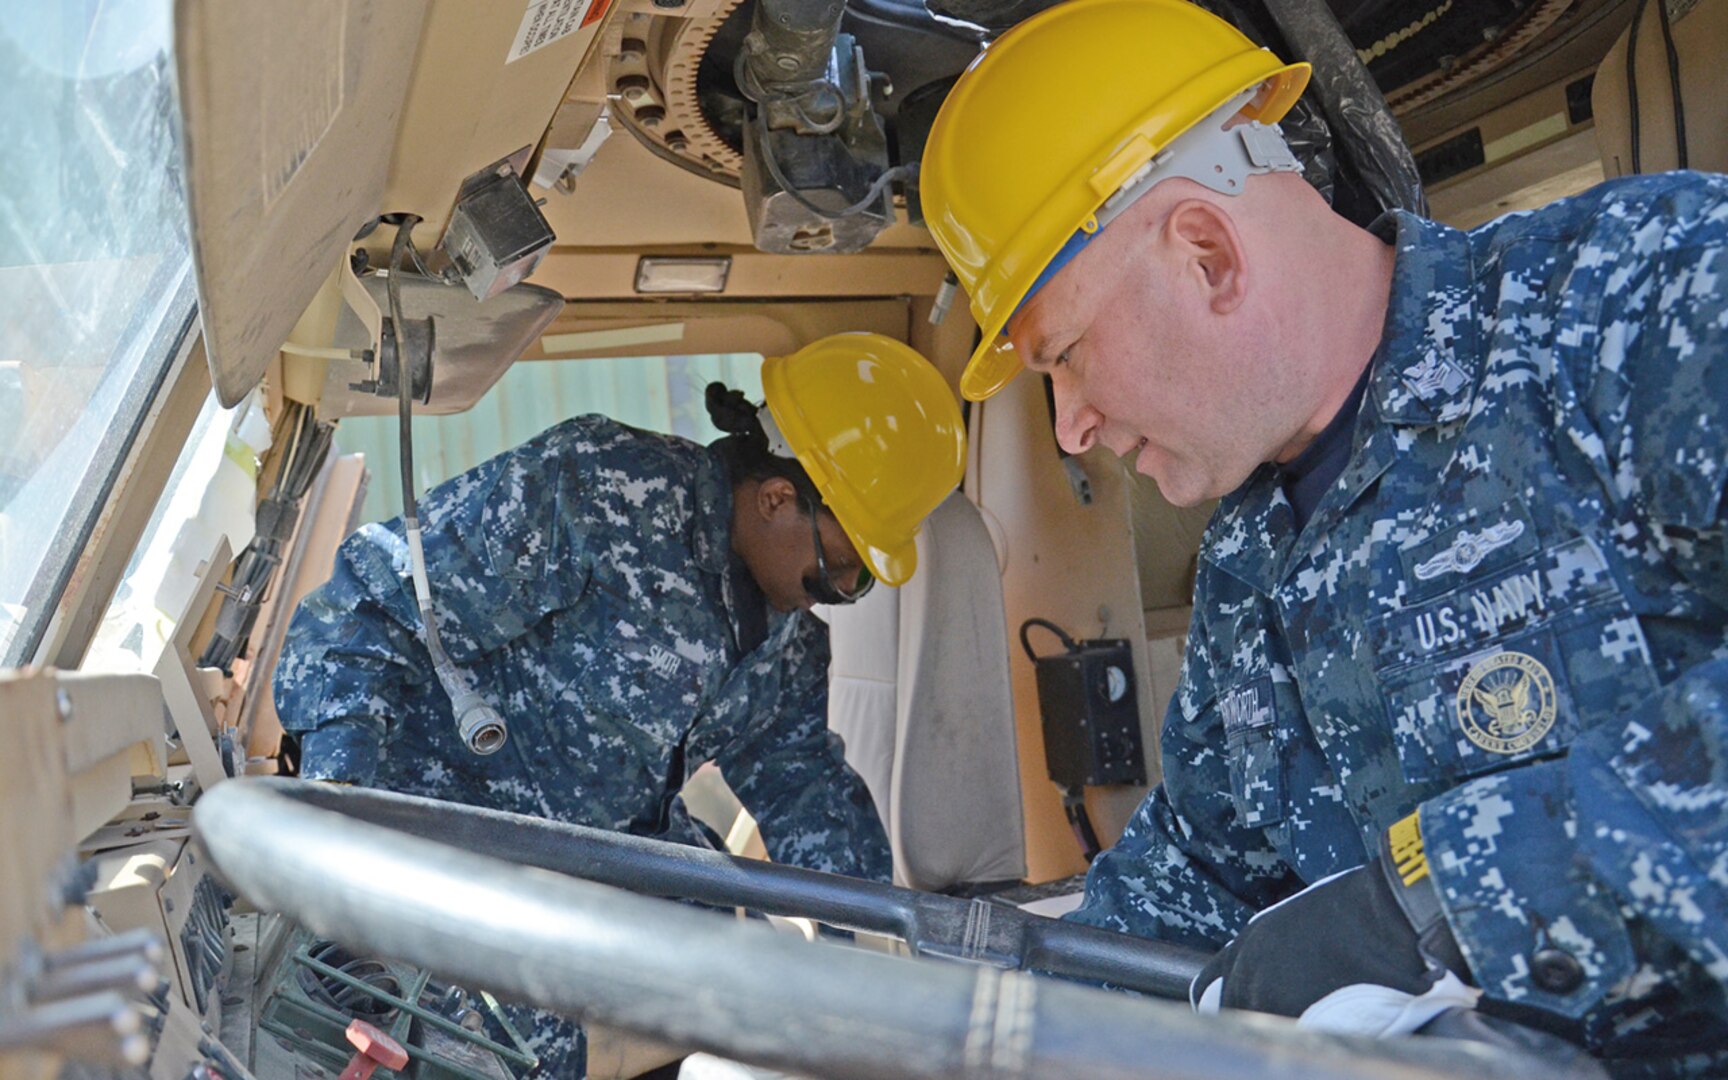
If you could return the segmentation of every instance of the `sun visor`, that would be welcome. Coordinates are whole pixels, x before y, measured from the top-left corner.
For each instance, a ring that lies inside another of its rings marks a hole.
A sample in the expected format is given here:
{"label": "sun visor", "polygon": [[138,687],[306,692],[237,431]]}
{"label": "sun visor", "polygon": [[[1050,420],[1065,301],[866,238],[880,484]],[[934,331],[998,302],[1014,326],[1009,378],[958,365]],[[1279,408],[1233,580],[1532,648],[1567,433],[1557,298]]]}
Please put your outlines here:
{"label": "sun visor", "polygon": [[[414,407],[417,414],[451,414],[469,409],[492,387],[514,361],[530,348],[564,308],[564,299],[554,290],[527,284],[513,286],[483,302],[475,299],[465,287],[404,273],[399,285],[403,318],[413,325],[432,319],[433,359],[430,399]],[[361,360],[329,360],[318,412],[322,420],[361,415],[395,415],[399,406],[394,394],[382,397],[363,387],[377,375],[371,365]],[[345,308],[338,320],[336,347],[364,351],[371,335],[350,309]],[[359,282],[380,309],[388,309],[387,278],[373,273]]]}
{"label": "sun visor", "polygon": [[223,405],[234,405],[254,386],[361,226],[379,211],[427,7],[399,0],[299,0],[289,3],[230,0],[177,0],[175,32],[188,208],[204,338],[216,392]]}

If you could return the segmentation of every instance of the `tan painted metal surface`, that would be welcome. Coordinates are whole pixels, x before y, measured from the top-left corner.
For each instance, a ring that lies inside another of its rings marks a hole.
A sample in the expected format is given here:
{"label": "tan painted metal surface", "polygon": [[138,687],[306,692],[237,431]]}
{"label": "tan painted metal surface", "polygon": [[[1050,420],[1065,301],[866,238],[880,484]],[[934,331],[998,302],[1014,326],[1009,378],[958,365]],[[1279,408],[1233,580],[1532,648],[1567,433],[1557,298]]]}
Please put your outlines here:
{"label": "tan painted metal surface", "polygon": [[310,0],[285,5],[253,0],[179,0],[175,10],[176,54],[182,109],[189,210],[203,321],[217,392],[224,404],[233,405],[254,385],[360,225],[378,212],[426,6],[413,0]]}
{"label": "tan painted metal surface", "polygon": [[[972,451],[979,459],[974,493],[981,507],[999,520],[1007,536],[1008,564],[1003,578],[1005,607],[1012,636],[1027,617],[1038,616],[1057,622],[1077,637],[1121,637],[1131,641],[1150,779],[1157,776],[1155,733],[1164,702],[1153,703],[1144,615],[1139,599],[1138,566],[1130,532],[1127,480],[1120,462],[1101,447],[1078,459],[1091,483],[1093,503],[1083,506],[1076,498],[1058,454],[1040,381],[1022,374],[995,398],[975,408]],[[1033,666],[1016,645],[1012,651],[1011,669],[1020,751],[1020,775],[1025,808],[1028,880],[1045,881],[1080,872],[1086,867],[1078,843],[1067,825],[1056,788],[1047,777]],[[1095,824],[1105,845],[1114,842],[1143,789],[1093,789]]]}

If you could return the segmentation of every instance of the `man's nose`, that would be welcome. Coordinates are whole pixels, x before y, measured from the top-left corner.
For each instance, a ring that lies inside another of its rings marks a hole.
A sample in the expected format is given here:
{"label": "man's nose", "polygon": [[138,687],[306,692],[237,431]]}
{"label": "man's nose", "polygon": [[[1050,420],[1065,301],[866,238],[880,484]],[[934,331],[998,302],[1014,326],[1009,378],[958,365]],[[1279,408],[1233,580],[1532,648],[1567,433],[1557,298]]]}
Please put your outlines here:
{"label": "man's nose", "polygon": [[1066,453],[1075,455],[1082,454],[1096,444],[1104,420],[1101,412],[1063,387],[1059,381],[1053,384],[1056,406],[1056,433],[1059,444]]}

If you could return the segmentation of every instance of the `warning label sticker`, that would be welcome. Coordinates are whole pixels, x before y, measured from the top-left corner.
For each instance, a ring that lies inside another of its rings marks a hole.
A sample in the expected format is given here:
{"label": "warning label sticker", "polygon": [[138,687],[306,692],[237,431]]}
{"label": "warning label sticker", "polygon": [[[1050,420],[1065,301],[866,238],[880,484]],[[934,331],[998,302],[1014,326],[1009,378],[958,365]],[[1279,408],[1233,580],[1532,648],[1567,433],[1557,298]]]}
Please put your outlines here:
{"label": "warning label sticker", "polygon": [[581,29],[599,20],[607,8],[609,0],[530,0],[507,57],[507,62],[513,62]]}

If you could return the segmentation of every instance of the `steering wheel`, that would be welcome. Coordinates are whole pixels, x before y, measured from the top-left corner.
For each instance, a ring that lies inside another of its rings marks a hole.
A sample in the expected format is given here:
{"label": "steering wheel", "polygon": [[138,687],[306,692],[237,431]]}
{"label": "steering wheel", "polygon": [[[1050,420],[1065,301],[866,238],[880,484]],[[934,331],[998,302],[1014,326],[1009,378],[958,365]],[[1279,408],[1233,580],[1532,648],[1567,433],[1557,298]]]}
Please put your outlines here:
{"label": "steering wheel", "polygon": [[[1571,1067],[1479,1044],[1433,1040],[1374,1041],[1300,1030],[1287,1020],[1243,1014],[1200,1018],[1185,1005],[1114,993],[1034,975],[1027,968],[1095,979],[1137,978],[1150,993],[1185,992],[1201,954],[1034,916],[985,901],[958,900],[533,818],[391,793],[272,778],[228,780],[204,794],[193,811],[196,836],[219,874],[254,906],[287,914],[321,935],[427,968],[448,979],[674,1045],[774,1068],[843,1080],[1084,1076],[1107,1080],[1171,1077],[1426,1080],[1488,1074],[1519,1080],[1576,1077]],[[648,893],[814,918],[852,929],[895,933],[919,956],[899,957],[782,935],[763,924],[629,893],[582,877],[628,884]]]}

